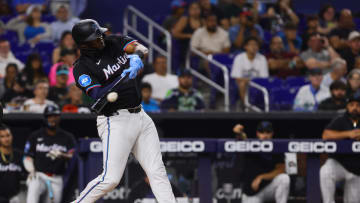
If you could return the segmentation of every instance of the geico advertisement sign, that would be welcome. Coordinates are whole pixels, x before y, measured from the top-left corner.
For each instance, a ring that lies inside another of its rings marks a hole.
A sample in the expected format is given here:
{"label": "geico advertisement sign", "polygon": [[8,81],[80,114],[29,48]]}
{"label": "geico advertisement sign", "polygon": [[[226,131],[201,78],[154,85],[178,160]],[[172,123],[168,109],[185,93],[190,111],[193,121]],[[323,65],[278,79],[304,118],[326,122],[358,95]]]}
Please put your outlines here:
{"label": "geico advertisement sign", "polygon": [[356,153],[360,152],[360,142],[353,142],[352,145],[352,151],[354,152],[358,152]]}
{"label": "geico advertisement sign", "polygon": [[107,193],[103,198],[105,200],[122,200],[127,199],[128,196],[131,191],[130,189],[123,187],[118,187],[120,188],[115,188],[115,189]]}
{"label": "geico advertisement sign", "polygon": [[334,142],[321,142],[323,141],[315,142],[310,142],[302,141],[300,142],[292,141],[288,143],[288,151],[291,152],[303,152],[307,153],[311,152],[320,153],[326,152],[327,153],[332,153],[336,152],[337,148],[337,144]]}
{"label": "geico advertisement sign", "polygon": [[225,152],[272,152],[273,148],[273,142],[269,141],[226,141],[224,144],[224,148]]}
{"label": "geico advertisement sign", "polygon": [[162,141],[161,140],[160,145],[161,152],[204,152],[205,150],[205,143],[202,141]]}

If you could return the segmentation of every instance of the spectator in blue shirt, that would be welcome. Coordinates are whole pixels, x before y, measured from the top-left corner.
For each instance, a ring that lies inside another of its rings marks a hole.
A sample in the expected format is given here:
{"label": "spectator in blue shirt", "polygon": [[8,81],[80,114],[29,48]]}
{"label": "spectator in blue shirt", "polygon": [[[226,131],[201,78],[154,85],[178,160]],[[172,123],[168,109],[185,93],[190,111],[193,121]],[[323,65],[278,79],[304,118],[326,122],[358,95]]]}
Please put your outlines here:
{"label": "spectator in blue shirt", "polygon": [[40,41],[49,40],[51,35],[51,31],[50,27],[47,23],[41,22],[41,16],[42,16],[40,7],[36,5],[33,5],[28,8],[26,12],[27,16],[26,20],[27,26],[25,27],[24,34],[25,38],[28,42],[32,44],[36,44]]}
{"label": "spectator in blue shirt", "polygon": [[240,23],[231,27],[229,30],[229,34],[230,40],[234,49],[241,49],[246,38],[251,36],[252,37],[256,37],[260,42],[263,41],[264,37],[264,32],[262,28],[259,24],[256,24],[254,16],[251,12],[247,11],[246,12],[242,12],[240,15]]}
{"label": "spectator in blue shirt", "polygon": [[284,47],[286,52],[295,53],[295,54],[299,54],[302,47],[302,41],[301,37],[297,34],[297,27],[296,25],[292,23],[289,23],[284,26],[284,32],[281,32],[278,34],[282,39],[284,43]]}
{"label": "spectator in blue shirt", "polygon": [[191,74],[189,70],[185,70],[180,73],[178,80],[179,80],[179,88],[176,88],[169,91],[165,99],[162,101],[161,106],[161,110],[170,111],[172,112],[177,111],[196,111],[203,110],[205,107],[204,101],[202,96],[201,93],[192,87],[193,83],[193,79]]}
{"label": "spectator in blue shirt", "polygon": [[158,112],[160,109],[158,103],[155,99],[151,99],[152,89],[151,85],[148,83],[142,83],[141,86],[142,101],[142,105],[143,109],[147,112]]}

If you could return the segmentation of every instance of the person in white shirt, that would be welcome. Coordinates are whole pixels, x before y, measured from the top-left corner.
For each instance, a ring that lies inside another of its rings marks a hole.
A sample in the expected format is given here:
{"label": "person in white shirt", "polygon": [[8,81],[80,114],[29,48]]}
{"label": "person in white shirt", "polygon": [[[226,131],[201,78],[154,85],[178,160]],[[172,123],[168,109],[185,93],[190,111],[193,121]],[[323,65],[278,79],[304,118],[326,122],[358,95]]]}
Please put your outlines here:
{"label": "person in white shirt", "polygon": [[264,78],[269,77],[268,63],[267,62],[266,57],[259,53],[259,42],[257,38],[254,37],[250,37],[245,40],[244,45],[245,52],[237,55],[234,60],[231,72],[231,77],[235,79],[239,88],[239,92],[241,100],[243,101],[246,93],[248,82],[253,78],[257,78],[261,77]]}
{"label": "person in white shirt", "polygon": [[64,31],[71,31],[73,26],[79,21],[79,18],[75,17],[71,17],[70,14],[69,9],[69,5],[67,4],[59,4],[58,6],[57,4],[56,15],[57,21],[51,23],[52,34],[52,38],[55,42],[59,42]]}
{"label": "person in white shirt", "polygon": [[207,16],[205,22],[205,26],[197,29],[191,37],[190,46],[199,50],[205,54],[208,55],[208,54],[225,53],[229,53],[231,44],[230,41],[228,32],[226,31],[217,24],[217,16],[213,14]]}
{"label": "person in white shirt", "polygon": [[328,87],[335,81],[339,80],[345,83],[346,83],[346,79],[343,77],[346,75],[347,71],[347,65],[346,61],[340,58],[336,58],[338,59],[335,59],[331,66],[331,72],[329,72],[325,74],[323,79],[321,85]]}
{"label": "person in white shirt", "polygon": [[24,65],[22,62],[15,58],[15,57],[11,51],[11,49],[9,41],[7,40],[2,39],[1,41],[0,39],[0,78],[4,77],[6,68],[9,63],[13,63],[17,65],[18,69],[18,71],[21,71],[23,69]]}
{"label": "person in white shirt", "polygon": [[322,70],[319,68],[309,69],[309,76],[310,84],[302,86],[299,90],[295,98],[293,109],[295,111],[304,111],[302,112],[309,111],[316,111],[320,103],[331,96],[329,88],[325,86],[321,85],[322,79],[323,79]]}
{"label": "person in white shirt", "polygon": [[154,66],[154,70],[155,72],[151,74],[145,75],[142,81],[150,84],[152,88],[152,98],[155,99],[160,102],[165,98],[168,91],[170,90],[178,87],[178,78],[176,75],[168,74],[167,71],[167,60],[165,56],[160,55],[155,58],[153,66]]}
{"label": "person in white shirt", "polygon": [[56,105],[54,102],[46,99],[48,95],[49,89],[49,85],[47,81],[46,80],[42,80],[42,81],[37,82],[34,89],[34,98],[29,99],[25,101],[23,107],[23,111],[27,112],[36,113],[43,113],[47,105]]}

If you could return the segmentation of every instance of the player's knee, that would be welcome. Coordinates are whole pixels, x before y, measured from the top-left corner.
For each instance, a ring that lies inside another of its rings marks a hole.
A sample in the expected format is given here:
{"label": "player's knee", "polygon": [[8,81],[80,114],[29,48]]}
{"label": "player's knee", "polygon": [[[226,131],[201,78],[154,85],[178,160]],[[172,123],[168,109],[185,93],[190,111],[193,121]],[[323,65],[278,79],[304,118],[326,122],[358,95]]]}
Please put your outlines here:
{"label": "player's knee", "polygon": [[119,184],[120,180],[116,179],[108,179],[103,182],[105,187],[107,191],[111,191],[112,190]]}
{"label": "player's knee", "polygon": [[326,179],[330,177],[331,177],[332,173],[331,172],[331,168],[330,168],[328,163],[325,163],[320,169],[320,179]]}

